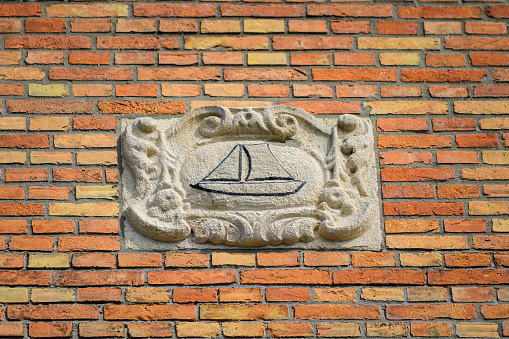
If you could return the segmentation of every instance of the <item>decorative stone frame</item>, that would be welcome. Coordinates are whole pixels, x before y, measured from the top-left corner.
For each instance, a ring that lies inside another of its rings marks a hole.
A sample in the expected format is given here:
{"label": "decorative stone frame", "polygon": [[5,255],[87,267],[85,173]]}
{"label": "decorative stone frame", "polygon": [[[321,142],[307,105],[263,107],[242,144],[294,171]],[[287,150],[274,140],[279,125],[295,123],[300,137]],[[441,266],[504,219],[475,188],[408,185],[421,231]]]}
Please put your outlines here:
{"label": "decorative stone frame", "polygon": [[[257,248],[261,246],[312,249],[353,249],[380,250],[382,237],[376,166],[371,121],[351,115],[317,118],[300,109],[286,106],[235,109],[216,106],[210,106],[197,109],[178,118],[163,119],[141,118],[123,121],[122,146],[123,173],[122,179],[123,214],[125,218],[124,243],[125,248],[158,250],[204,248]],[[212,170],[223,171],[237,167],[230,153],[239,151],[239,179],[234,182],[215,182],[210,178]],[[249,182],[241,178],[243,157],[249,156],[248,148],[258,159],[248,159],[249,171],[255,167],[267,174],[265,182]],[[289,173],[282,178],[271,173]]]}

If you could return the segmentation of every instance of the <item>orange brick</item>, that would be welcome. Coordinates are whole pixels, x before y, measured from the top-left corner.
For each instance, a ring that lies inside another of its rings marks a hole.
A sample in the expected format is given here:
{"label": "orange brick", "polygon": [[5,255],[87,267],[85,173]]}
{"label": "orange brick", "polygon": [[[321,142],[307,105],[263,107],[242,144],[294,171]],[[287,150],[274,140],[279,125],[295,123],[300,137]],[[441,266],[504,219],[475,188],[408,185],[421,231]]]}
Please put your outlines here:
{"label": "orange brick", "polygon": [[300,337],[304,337],[313,336],[314,332],[312,327],[310,323],[304,322],[269,322],[268,325],[268,330],[270,335],[277,338],[282,337],[293,337],[291,338]]}
{"label": "orange brick", "polygon": [[119,288],[78,288],[77,297],[78,302],[119,302],[123,291]]}
{"label": "orange brick", "polygon": [[431,96],[440,98],[445,97],[468,97],[469,93],[469,91],[468,87],[464,86],[449,86],[433,85],[428,87],[428,90]]}
{"label": "orange brick", "polygon": [[184,19],[179,19],[177,20],[160,20],[159,25],[159,31],[163,32],[176,33],[197,33],[197,24],[196,20]]}
{"label": "orange brick", "polygon": [[74,84],[72,90],[74,96],[78,97],[101,96],[112,96],[112,89],[111,85],[101,84]]}
{"label": "orange brick", "polygon": [[[305,288],[287,288],[281,287],[283,288],[265,288],[265,297],[268,302],[289,301],[310,301],[310,293],[309,289]],[[316,295],[315,298],[316,301]]]}
{"label": "orange brick", "polygon": [[352,253],[352,267],[379,267],[392,266],[396,266],[395,254],[391,253],[363,252],[365,253],[359,252],[361,253]]}
{"label": "orange brick", "polygon": [[465,24],[465,32],[469,34],[507,34],[507,26],[502,22],[483,22],[467,21]]}
{"label": "orange brick", "polygon": [[22,186],[0,186],[0,199],[24,199],[25,195],[24,194],[24,190]]}
{"label": "orange brick", "polygon": [[161,254],[153,253],[118,253],[118,268],[135,267],[162,267],[162,258]]}
{"label": "orange brick", "polygon": [[171,299],[171,290],[167,288],[138,287],[140,288],[126,288],[126,301],[134,303],[169,303]]}
{"label": "orange brick", "polygon": [[74,233],[74,220],[32,220],[32,228],[33,232],[37,234],[50,233]]}
{"label": "orange brick", "polygon": [[336,88],[336,93],[338,98],[345,97],[376,97],[377,93],[376,86],[372,85],[337,85]]}
{"label": "orange brick", "polygon": [[201,85],[185,84],[174,84],[164,83],[161,85],[162,91],[162,96],[182,97],[186,97],[199,96],[201,93]]}
{"label": "orange brick", "polygon": [[143,65],[154,65],[155,55],[156,54],[148,52],[128,53],[120,52],[116,52],[114,59],[116,64],[132,65],[131,64],[138,65],[136,64]]}
{"label": "orange brick", "polygon": [[369,33],[371,32],[370,27],[370,21],[358,21],[342,20],[340,21],[331,21],[331,29],[333,33],[340,34],[350,34]]}
{"label": "orange brick", "polygon": [[334,65],[351,66],[357,66],[357,65],[361,66],[363,65],[368,66],[372,66],[376,65],[375,55],[372,53],[334,53]]}
{"label": "orange brick", "polygon": [[294,317],[297,319],[380,319],[380,310],[378,306],[370,305],[349,305],[328,304],[324,305],[294,305]]}
{"label": "orange brick", "polygon": [[294,84],[293,87],[293,92],[295,97],[299,97],[322,98],[329,98],[333,97],[333,91],[331,87],[324,85],[304,85]]}
{"label": "orange brick", "polygon": [[243,65],[243,52],[204,52],[202,56],[203,62],[206,65]]}
{"label": "orange brick", "polygon": [[417,22],[405,21],[379,21],[376,26],[377,34],[404,35],[418,35],[418,26]]}
{"label": "orange brick", "polygon": [[192,305],[105,305],[104,310],[104,318],[107,320],[134,320],[138,321],[143,320],[185,320],[196,321],[196,306]]}
{"label": "orange brick", "polygon": [[185,303],[208,302],[218,302],[218,293],[217,289],[207,288],[173,288],[173,302],[178,303]]}
{"label": "orange brick", "polygon": [[14,169],[5,169],[5,181],[8,182],[31,181],[48,181],[47,169],[30,169],[26,168]]}
{"label": "orange brick", "polygon": [[118,237],[110,236],[76,236],[72,237],[70,236],[68,237],[60,237],[58,241],[57,250],[62,252],[73,251],[119,251],[119,241]]}
{"label": "orange brick", "polygon": [[350,260],[348,254],[344,253],[336,252],[304,252],[304,266],[344,266],[349,265]]}
{"label": "orange brick", "polygon": [[493,287],[455,287],[451,287],[452,300],[455,302],[489,302],[493,301],[495,293]]}
{"label": "orange brick", "polygon": [[27,233],[27,222],[24,220],[0,220],[0,234],[23,234]]}
{"label": "orange brick", "polygon": [[464,55],[460,54],[437,54],[427,53],[425,61],[427,66],[438,67],[457,67],[466,66],[466,60]]}
{"label": "orange brick", "polygon": [[152,19],[118,19],[116,26],[116,32],[125,33],[152,33],[156,31],[156,20]]}
{"label": "orange brick", "polygon": [[444,219],[444,230],[447,232],[486,232],[486,224],[485,220],[481,219]]}
{"label": "orange brick", "polygon": [[219,302],[238,302],[240,303],[245,302],[261,302],[263,301],[261,288],[219,288],[218,295],[219,293]]}
{"label": "orange brick", "polygon": [[330,65],[332,60],[330,54],[320,53],[292,53],[290,56],[290,61],[291,65]]}
{"label": "orange brick", "polygon": [[120,97],[128,96],[129,97],[157,97],[158,93],[158,86],[155,84],[128,84],[126,85],[116,85],[115,88],[116,95]]}
{"label": "orange brick", "polygon": [[289,32],[294,33],[327,33],[327,22],[324,20],[289,20],[288,22]]}
{"label": "orange brick", "polygon": [[72,64],[97,65],[108,65],[110,62],[110,53],[106,52],[69,52],[69,63]]}
{"label": "orange brick", "polygon": [[349,288],[313,288],[314,296],[314,300],[318,302],[343,302],[354,303],[357,301],[356,296],[357,293],[355,288]]}
{"label": "orange brick", "polygon": [[296,266],[300,266],[300,254],[297,252],[275,253],[265,252],[261,252],[257,254],[257,263],[259,267],[275,266],[282,267]]}
{"label": "orange brick", "polygon": [[252,84],[248,86],[248,95],[251,97],[289,97],[289,86],[281,85],[264,85]]}
{"label": "orange brick", "polygon": [[293,269],[277,270],[266,269],[262,270],[257,270],[241,271],[240,276],[243,284],[306,284],[327,285],[331,284],[331,279],[330,272],[326,270],[315,270]]}
{"label": "orange brick", "polygon": [[168,270],[166,271],[152,271],[147,273],[148,283],[154,285],[198,285],[221,284],[237,283],[237,275],[235,271],[231,270],[218,270],[196,271],[187,270],[173,271]]}
{"label": "orange brick", "polygon": [[461,22],[453,21],[424,21],[424,30],[425,34],[445,34],[449,35],[458,34],[462,34],[463,32],[462,26]]}
{"label": "orange brick", "polygon": [[12,236],[9,242],[9,250],[19,250],[40,251],[53,251],[53,237],[41,236]]}
{"label": "orange brick", "polygon": [[402,266],[421,267],[438,266],[442,266],[442,255],[439,253],[400,253],[400,261]]}
{"label": "orange brick", "polygon": [[33,186],[28,186],[28,199],[39,199],[62,200],[69,200],[69,194],[71,191],[71,187],[62,187],[40,186],[41,187]]}
{"label": "orange brick", "polygon": [[206,320],[263,320],[284,319],[288,319],[289,315],[288,308],[286,305],[268,305],[264,304],[252,305],[242,305],[229,304],[225,305],[200,305],[200,318]]}
{"label": "orange brick", "polygon": [[244,84],[204,84],[204,94],[214,97],[242,97],[244,94]]}
{"label": "orange brick", "polygon": [[101,32],[103,33],[111,31],[112,27],[111,19],[75,19],[71,21],[71,32],[84,32],[86,33]]}
{"label": "orange brick", "polygon": [[453,331],[452,324],[448,322],[411,322],[411,334],[414,336],[426,336],[424,337],[434,336],[449,337],[453,335]]}
{"label": "orange brick", "polygon": [[160,322],[151,322],[149,323],[132,323],[127,325],[129,334],[133,338],[161,337],[171,337],[173,334],[173,329],[171,324]]}
{"label": "orange brick", "polygon": [[55,323],[35,322],[29,323],[29,336],[37,338],[50,338],[71,337],[73,327],[72,323],[63,323],[59,322]]}
{"label": "orange brick", "polygon": [[422,96],[422,88],[419,86],[381,86],[381,96],[384,97],[417,97]]}
{"label": "orange brick", "polygon": [[119,222],[116,220],[89,219],[79,221],[79,233],[89,233],[110,234],[118,234],[119,230]]}
{"label": "orange brick", "polygon": [[200,267],[205,268],[209,267],[209,262],[210,260],[208,254],[192,253],[167,253],[164,260],[165,262],[165,267]]}
{"label": "orange brick", "polygon": [[115,337],[124,336],[124,324],[120,323],[108,322],[84,322],[79,324],[79,335],[82,337],[104,337],[106,336]]}

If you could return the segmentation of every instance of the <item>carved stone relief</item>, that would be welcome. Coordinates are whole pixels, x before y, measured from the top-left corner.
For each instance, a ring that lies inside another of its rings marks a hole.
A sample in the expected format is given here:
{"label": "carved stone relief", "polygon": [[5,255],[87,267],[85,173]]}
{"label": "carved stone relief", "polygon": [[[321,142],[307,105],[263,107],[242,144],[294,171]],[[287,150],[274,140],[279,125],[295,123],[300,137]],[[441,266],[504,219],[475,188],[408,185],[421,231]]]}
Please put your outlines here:
{"label": "carved stone relief", "polygon": [[372,128],[370,121],[351,115],[345,115],[318,119],[300,109],[284,106],[261,108],[230,109],[216,106],[201,107],[179,118],[155,119],[146,117],[123,121],[122,148],[123,170],[122,183],[125,247],[133,249],[165,250],[182,248],[281,247],[313,249],[338,249],[343,248],[380,250],[381,236],[378,190]]}

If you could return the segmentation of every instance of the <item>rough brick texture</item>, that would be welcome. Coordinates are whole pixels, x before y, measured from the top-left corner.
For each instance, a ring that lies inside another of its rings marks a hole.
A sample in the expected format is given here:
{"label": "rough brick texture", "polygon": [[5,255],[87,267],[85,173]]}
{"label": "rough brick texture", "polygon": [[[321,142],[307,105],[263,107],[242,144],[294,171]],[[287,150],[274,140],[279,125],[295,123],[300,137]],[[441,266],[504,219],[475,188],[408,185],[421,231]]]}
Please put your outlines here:
{"label": "rough brick texture", "polygon": [[[404,1],[246,0],[177,2],[156,0],[56,1],[0,1],[0,269],[0,337],[38,338],[157,338],[214,337],[238,338],[353,337],[509,337],[509,132],[509,7],[504,0],[467,1],[441,0]],[[199,107],[214,104],[238,107],[282,104],[303,108],[313,114],[354,114],[371,119],[376,132],[384,238],[381,252],[337,251],[291,251],[276,249],[156,253],[146,252],[124,253],[121,248],[122,227],[117,190],[119,119],[157,114],[161,119]]]}

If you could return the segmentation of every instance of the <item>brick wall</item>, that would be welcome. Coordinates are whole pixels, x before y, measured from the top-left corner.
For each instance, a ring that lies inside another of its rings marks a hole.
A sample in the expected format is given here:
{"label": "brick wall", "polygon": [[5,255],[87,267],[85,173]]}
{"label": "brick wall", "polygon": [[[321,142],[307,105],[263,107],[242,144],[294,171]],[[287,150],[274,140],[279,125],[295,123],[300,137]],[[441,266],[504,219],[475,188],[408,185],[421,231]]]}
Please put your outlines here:
{"label": "brick wall", "polygon": [[[439,1],[379,2],[348,4],[295,1],[286,3],[246,2],[126,2],[3,1],[0,5],[0,132],[0,304],[0,337],[210,337],[360,337],[509,337],[509,253],[509,184],[509,117],[509,38],[506,31],[509,8],[506,1],[461,3]],[[371,118],[377,129],[385,235],[382,252],[309,252],[273,250],[187,253],[121,253],[117,193],[118,119],[148,114],[166,117],[208,104],[243,106],[292,105],[317,114],[352,113]]]}

